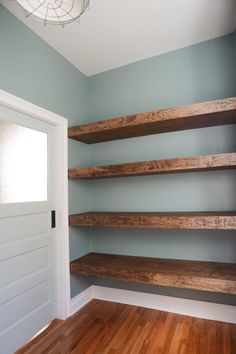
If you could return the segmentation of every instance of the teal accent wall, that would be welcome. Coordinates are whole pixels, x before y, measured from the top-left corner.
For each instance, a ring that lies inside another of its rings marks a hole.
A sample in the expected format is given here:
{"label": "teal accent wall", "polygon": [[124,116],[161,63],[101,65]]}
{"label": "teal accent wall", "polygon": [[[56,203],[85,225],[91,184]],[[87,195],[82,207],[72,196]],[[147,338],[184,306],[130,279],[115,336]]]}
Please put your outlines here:
{"label": "teal accent wall", "polygon": [[228,97],[235,95],[236,86],[235,55],[236,47],[235,45],[236,37],[235,33],[234,34],[211,40],[148,59],[97,75],[89,77],[90,104],[90,119],[95,120],[146,111],[183,104],[189,104],[206,100]]}
{"label": "teal accent wall", "polygon": [[[0,88],[38,105],[68,118],[70,126],[90,121],[178,105],[197,102],[236,95],[236,77],[235,70],[236,48],[236,35],[230,35],[139,62],[95,76],[87,78],[0,5]],[[188,210],[236,210],[236,175],[234,171],[214,172],[126,178],[94,181],[69,181],[70,214],[86,211],[153,210],[167,211]],[[70,256],[71,260],[91,251],[160,257],[219,261],[236,262],[236,233],[231,231],[148,230],[104,229],[82,229],[70,228]],[[223,152],[236,151],[236,131],[234,126],[226,126],[185,131],[116,141],[88,146],[74,141],[69,141],[69,167],[114,163]],[[92,283],[108,286],[223,303],[235,303],[235,297],[224,295],[162,287],[157,287],[113,281],[71,277],[72,298]]]}
{"label": "teal accent wall", "polygon": [[[70,126],[78,124],[88,119],[88,81],[86,77],[30,30],[0,4],[0,89],[4,90],[67,118]],[[70,204],[70,212],[74,212],[86,210],[89,208],[88,184],[70,182],[69,190]],[[84,235],[83,230],[71,229],[70,239],[71,259],[78,258],[78,256],[89,252],[89,241]],[[69,140],[69,165],[71,166],[88,164],[89,158],[89,149],[86,145]],[[90,285],[90,281],[83,278],[72,277],[71,282],[72,296]]]}
{"label": "teal accent wall", "polygon": [[[89,78],[91,121],[106,118],[179,105],[232,96],[236,96],[235,53],[235,41],[234,34],[216,39],[136,63]],[[197,173],[111,179],[90,181],[90,191],[92,196],[91,210],[96,211],[181,211],[236,210],[236,171],[220,171],[218,172]],[[151,230],[129,229],[95,229],[89,232],[92,242],[92,250],[96,252],[169,258],[204,260],[226,262],[236,262],[236,233],[232,231]],[[90,150],[90,164],[94,165],[167,158],[236,151],[236,130],[234,126],[224,126],[169,133],[91,145]],[[216,294],[171,288],[147,286],[128,283],[96,279],[95,284],[202,300],[226,303],[236,303],[235,297]]]}

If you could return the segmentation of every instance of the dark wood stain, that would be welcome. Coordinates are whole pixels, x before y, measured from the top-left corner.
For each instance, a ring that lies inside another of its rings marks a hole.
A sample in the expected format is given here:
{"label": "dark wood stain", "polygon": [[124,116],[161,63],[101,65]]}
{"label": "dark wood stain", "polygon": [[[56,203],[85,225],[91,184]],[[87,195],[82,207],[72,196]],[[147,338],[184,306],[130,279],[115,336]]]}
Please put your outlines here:
{"label": "dark wood stain", "polygon": [[97,166],[69,169],[68,176],[69,174],[69,179],[87,179],[108,178],[119,177],[138,176],[153,175],[175,173],[192,172],[229,169],[236,169],[236,153],[226,153],[228,154],[223,154],[200,156],[180,158],[161,160],[146,161],[103,166]]}
{"label": "dark wood stain", "polygon": [[236,294],[236,264],[213,262],[182,260],[165,259],[145,257],[128,256],[97,253],[90,253],[70,263],[70,269],[72,274],[87,276],[97,276],[97,277],[157,285],[192,289],[232,294]]}
{"label": "dark wood stain", "polygon": [[149,112],[136,114],[128,116],[100,121],[88,124],[81,125],[74,127],[70,127],[68,133],[70,138],[89,144],[134,137],[149,135],[168,132],[192,129],[236,123],[236,97],[224,99],[171,108]]}
{"label": "dark wood stain", "polygon": [[70,226],[97,227],[120,228],[148,228],[181,229],[199,229],[236,230],[236,212],[160,212],[90,212],[88,213],[84,213],[72,215],[69,216],[69,222]]}

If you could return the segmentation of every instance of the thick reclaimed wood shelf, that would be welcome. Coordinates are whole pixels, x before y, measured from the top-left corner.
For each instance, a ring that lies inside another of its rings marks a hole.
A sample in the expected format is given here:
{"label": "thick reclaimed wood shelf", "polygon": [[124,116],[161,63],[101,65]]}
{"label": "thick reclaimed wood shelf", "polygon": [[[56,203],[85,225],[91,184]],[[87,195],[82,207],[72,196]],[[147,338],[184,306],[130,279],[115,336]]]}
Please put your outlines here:
{"label": "thick reclaimed wood shelf", "polygon": [[149,228],[172,229],[203,229],[236,230],[236,212],[173,212],[169,213],[165,212],[91,212],[87,213],[83,213],[69,216],[69,222],[70,226],[89,227],[125,228]]}
{"label": "thick reclaimed wood shelf", "polygon": [[90,253],[70,263],[70,267],[71,273],[86,276],[94,276],[104,278],[157,285],[192,289],[232,294],[236,294],[236,264],[210,262],[200,261],[178,260],[150,258],[143,257],[125,256],[106,254],[94,253]]}
{"label": "thick reclaimed wood shelf", "polygon": [[236,169],[236,153],[227,153],[223,154],[200,156],[179,158],[162,160],[158,160],[137,162],[103,166],[98,166],[69,169],[68,175],[70,179],[87,179],[110,178],[118,177],[139,176],[186,172],[209,171],[211,170]]}
{"label": "thick reclaimed wood shelf", "polygon": [[158,110],[150,112],[142,113],[116,118],[96,122],[68,128],[69,138],[77,140],[89,144],[121,139],[148,135],[176,131],[230,124],[236,123],[236,97],[224,99],[171,108]]}

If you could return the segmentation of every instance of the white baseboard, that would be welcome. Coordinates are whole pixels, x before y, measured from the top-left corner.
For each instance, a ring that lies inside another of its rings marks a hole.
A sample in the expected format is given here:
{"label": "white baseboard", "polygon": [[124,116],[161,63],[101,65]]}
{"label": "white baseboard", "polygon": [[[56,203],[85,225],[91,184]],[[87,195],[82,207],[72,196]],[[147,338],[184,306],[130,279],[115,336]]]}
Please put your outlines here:
{"label": "white baseboard", "polygon": [[78,311],[83,307],[90,301],[94,298],[92,292],[93,294],[93,288],[94,287],[90,286],[75,297],[71,299],[70,306],[70,316],[71,316]]}
{"label": "white baseboard", "polygon": [[138,306],[153,309],[179,314],[189,316],[206,319],[231,323],[236,323],[236,306],[226,305],[194,300],[191,300],[180,298],[140,292],[92,285],[76,297],[71,300],[71,315],[80,309],[92,299],[96,299]]}

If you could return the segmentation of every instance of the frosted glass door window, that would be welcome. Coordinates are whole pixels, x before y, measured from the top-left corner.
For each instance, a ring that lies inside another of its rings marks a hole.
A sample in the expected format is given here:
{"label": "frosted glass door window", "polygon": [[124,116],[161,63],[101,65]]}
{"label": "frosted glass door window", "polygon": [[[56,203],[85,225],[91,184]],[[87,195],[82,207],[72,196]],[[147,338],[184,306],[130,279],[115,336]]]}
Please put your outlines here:
{"label": "frosted glass door window", "polygon": [[39,131],[28,128],[0,119],[0,203],[11,203],[24,202],[43,201],[47,200],[47,134]]}

